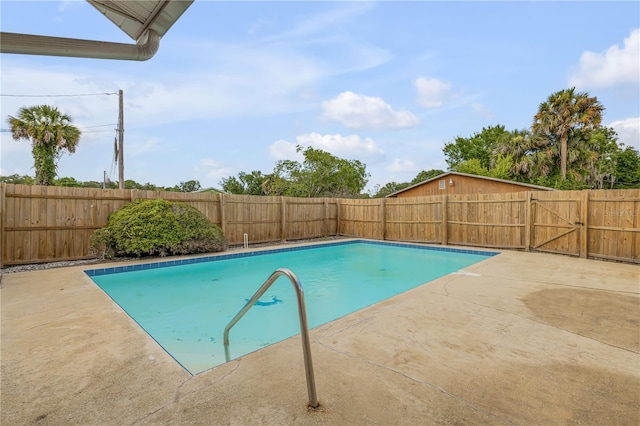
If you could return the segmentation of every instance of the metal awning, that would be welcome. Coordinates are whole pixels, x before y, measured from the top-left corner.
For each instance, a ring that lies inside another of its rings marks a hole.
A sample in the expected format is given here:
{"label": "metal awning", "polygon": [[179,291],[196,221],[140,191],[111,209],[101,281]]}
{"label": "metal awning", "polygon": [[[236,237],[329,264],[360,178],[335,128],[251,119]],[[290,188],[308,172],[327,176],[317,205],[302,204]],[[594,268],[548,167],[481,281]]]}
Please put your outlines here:
{"label": "metal awning", "polygon": [[137,60],[146,60],[151,58],[157,51],[160,39],[195,0],[88,0],[86,1],[98,10],[134,40],[137,44],[114,43],[110,42],[12,33],[1,33],[0,53],[8,53],[110,59]]}
{"label": "metal awning", "polygon": [[136,1],[132,0],[87,0],[88,3],[92,5],[134,40],[139,41],[144,35],[147,30],[152,30],[161,37],[165,34],[168,30],[191,4],[193,0],[141,0]]}

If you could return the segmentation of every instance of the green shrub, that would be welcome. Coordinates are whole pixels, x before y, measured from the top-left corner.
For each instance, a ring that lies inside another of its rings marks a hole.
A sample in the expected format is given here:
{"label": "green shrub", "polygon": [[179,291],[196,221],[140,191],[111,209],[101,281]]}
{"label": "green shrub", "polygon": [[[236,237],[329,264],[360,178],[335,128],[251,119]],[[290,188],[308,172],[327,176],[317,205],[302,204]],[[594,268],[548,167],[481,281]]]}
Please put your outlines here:
{"label": "green shrub", "polygon": [[94,254],[101,257],[157,255],[161,256],[222,251],[227,250],[228,244],[220,227],[213,224],[196,208],[185,203],[174,202],[159,199],[155,200],[138,200],[126,205],[110,215],[107,227],[95,231],[91,238],[91,248]]}

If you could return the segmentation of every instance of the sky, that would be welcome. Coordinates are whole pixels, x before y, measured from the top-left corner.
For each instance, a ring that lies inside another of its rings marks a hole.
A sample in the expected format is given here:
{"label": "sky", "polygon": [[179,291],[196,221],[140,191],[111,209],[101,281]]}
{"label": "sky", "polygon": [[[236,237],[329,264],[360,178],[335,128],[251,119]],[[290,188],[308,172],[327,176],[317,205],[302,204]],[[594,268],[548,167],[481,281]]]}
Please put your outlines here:
{"label": "sky", "polygon": [[[188,180],[198,180],[203,187],[219,187],[222,178],[256,170],[269,174],[279,159],[303,160],[295,146],[319,148],[339,157],[364,163],[370,176],[366,191],[391,182],[408,182],[423,170],[448,168],[441,148],[459,136],[468,137],[491,125],[503,125],[509,130],[529,128],[539,105],[555,92],[571,87],[597,97],[605,108],[603,124],[615,128],[622,143],[640,149],[640,2],[400,2],[216,1],[196,0],[162,38],[158,52],[146,62],[0,54],[0,114],[2,118],[0,175],[34,174],[30,143],[12,140],[7,119],[22,107],[49,103],[70,116],[83,133],[75,154],[61,157],[57,175],[84,181],[102,181],[105,170],[112,181],[119,179],[113,153],[118,113],[118,96],[101,94],[124,92],[124,178],[169,187]],[[1,31],[130,43],[134,41],[85,1],[0,1]]]}

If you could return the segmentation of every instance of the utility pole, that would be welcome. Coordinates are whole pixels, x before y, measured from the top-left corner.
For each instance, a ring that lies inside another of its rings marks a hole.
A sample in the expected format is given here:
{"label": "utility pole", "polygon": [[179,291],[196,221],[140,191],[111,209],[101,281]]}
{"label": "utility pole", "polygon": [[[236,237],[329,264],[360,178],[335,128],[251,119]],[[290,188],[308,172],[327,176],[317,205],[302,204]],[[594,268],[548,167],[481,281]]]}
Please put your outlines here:
{"label": "utility pole", "polygon": [[124,177],[123,150],[123,141],[124,137],[123,120],[123,90],[119,90],[118,94],[119,96],[119,105],[118,128],[118,156],[119,178],[119,189],[124,189],[125,187]]}

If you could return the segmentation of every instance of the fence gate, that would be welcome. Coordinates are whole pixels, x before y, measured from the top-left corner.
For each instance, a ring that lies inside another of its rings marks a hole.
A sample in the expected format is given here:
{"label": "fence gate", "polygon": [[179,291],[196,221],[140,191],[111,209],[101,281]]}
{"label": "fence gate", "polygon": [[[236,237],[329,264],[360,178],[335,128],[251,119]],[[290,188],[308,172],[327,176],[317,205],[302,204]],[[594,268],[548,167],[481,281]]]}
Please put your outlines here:
{"label": "fence gate", "polygon": [[[581,198],[569,198],[561,193],[551,193],[547,199],[547,194],[536,193],[536,197],[531,197],[531,250],[537,251],[580,256],[581,240],[581,227],[585,225],[581,222],[582,202]],[[556,194],[565,196],[564,198],[556,197]]]}

